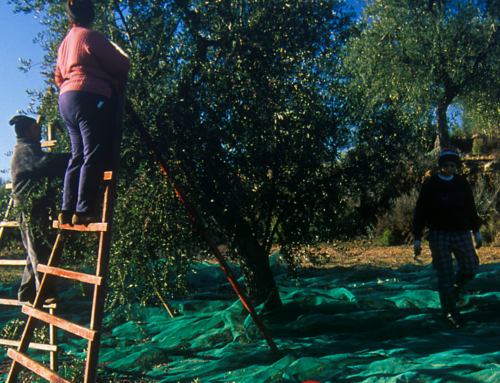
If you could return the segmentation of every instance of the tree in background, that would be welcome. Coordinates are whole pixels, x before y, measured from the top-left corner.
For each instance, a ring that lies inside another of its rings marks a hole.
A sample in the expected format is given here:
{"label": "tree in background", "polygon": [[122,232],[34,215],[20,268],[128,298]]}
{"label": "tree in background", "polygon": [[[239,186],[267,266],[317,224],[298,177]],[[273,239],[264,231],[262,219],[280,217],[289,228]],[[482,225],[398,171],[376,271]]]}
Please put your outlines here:
{"label": "tree in background", "polygon": [[434,157],[427,154],[433,144],[430,134],[432,125],[430,120],[416,120],[412,124],[400,115],[395,107],[391,108],[381,106],[373,110],[363,109],[364,103],[353,98],[346,97],[344,104],[347,110],[353,110],[345,117],[345,123],[352,127],[352,139],[350,148],[342,152],[340,158],[332,170],[329,180],[332,184],[331,189],[336,190],[335,195],[327,199],[332,207],[326,210],[338,212],[335,216],[330,216],[329,224],[324,223],[318,226],[332,229],[337,228],[329,238],[351,237],[366,234],[366,228],[376,224],[378,215],[382,214],[384,210],[389,208],[392,200],[411,191],[415,187],[419,188],[424,176],[434,162]]}
{"label": "tree in background", "polygon": [[[6,209],[10,198],[10,192],[11,191],[6,188],[7,182],[1,178],[0,179],[0,211],[1,213],[5,212]],[[1,219],[2,221],[4,217],[2,214]]]}
{"label": "tree in background", "polygon": [[[318,203],[317,186],[323,178],[321,170],[325,163],[337,157],[339,149],[346,145],[347,131],[343,130],[338,104],[327,90],[328,86],[338,81],[339,53],[348,36],[353,15],[342,1],[242,1],[226,0],[215,2],[177,0],[159,1],[129,1],[96,2],[96,28],[118,42],[130,54],[132,69],[129,78],[129,97],[156,142],[202,214],[204,224],[210,228],[220,243],[229,245],[231,258],[240,265],[250,297],[256,303],[263,303],[275,288],[268,258],[273,244],[285,246],[315,240],[310,225]],[[157,273],[147,273],[159,261],[163,266],[154,270],[184,270],[202,246],[182,209],[175,209],[175,197],[130,125],[126,122],[121,166],[120,197],[117,206],[116,239],[114,247],[115,275],[121,274],[122,286],[152,286],[179,285],[177,272],[167,280]],[[44,10],[47,32],[40,38],[46,49],[46,73],[50,85],[57,46],[67,31],[62,3],[52,1],[16,1],[18,11],[30,12]],[[41,112],[49,119],[57,119],[56,92],[42,100]],[[141,285],[139,279],[155,274],[155,279]]]}
{"label": "tree in background", "polygon": [[437,119],[437,129],[444,145],[449,141],[448,111],[454,102],[461,102],[469,113],[477,107],[484,118],[487,113],[498,116],[498,77],[500,52],[499,41],[500,25],[499,20],[498,1],[484,0],[438,0],[434,1],[412,0],[392,0],[382,1],[374,0],[369,2],[364,10],[359,35],[350,42],[345,64],[348,68],[353,92],[357,92],[365,98],[368,110],[373,110],[375,105],[396,106],[409,123],[430,114]]}

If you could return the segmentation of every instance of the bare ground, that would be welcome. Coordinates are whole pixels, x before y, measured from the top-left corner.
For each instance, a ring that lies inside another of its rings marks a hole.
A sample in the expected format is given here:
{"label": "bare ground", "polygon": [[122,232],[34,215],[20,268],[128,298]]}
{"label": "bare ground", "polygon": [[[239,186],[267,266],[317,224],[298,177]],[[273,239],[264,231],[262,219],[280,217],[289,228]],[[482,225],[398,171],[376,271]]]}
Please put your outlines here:
{"label": "bare ground", "polygon": [[[382,267],[397,268],[406,264],[416,263],[413,252],[413,246],[396,246],[388,247],[365,245],[359,247],[352,245],[346,248],[338,250],[335,246],[321,246],[320,253],[326,254],[326,260],[325,265],[332,266],[357,267]],[[500,247],[483,247],[477,251],[481,264],[493,263],[500,262]],[[425,266],[432,262],[429,248],[424,244],[422,253],[419,258]]]}

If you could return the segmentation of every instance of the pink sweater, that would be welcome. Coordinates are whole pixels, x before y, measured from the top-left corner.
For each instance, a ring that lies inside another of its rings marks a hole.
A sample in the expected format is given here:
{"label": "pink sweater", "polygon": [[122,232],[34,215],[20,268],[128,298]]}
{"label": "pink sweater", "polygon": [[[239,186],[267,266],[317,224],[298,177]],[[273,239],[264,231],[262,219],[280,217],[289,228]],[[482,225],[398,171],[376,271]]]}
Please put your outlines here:
{"label": "pink sweater", "polygon": [[119,76],[126,75],[130,67],[129,59],[123,55],[102,35],[98,32],[78,26],[74,26],[70,30],[59,47],[55,77],[56,84],[60,89],[60,94],[69,91],[86,91],[110,97],[112,92],[109,82],[116,84]]}

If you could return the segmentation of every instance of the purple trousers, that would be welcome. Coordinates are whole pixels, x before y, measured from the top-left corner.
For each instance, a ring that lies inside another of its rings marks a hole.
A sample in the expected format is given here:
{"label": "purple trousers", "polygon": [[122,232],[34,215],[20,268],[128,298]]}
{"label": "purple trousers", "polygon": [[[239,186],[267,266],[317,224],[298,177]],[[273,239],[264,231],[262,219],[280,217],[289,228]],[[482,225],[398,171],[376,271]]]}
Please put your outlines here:
{"label": "purple trousers", "polygon": [[114,104],[111,99],[101,95],[82,91],[67,91],[59,96],[59,105],[60,113],[67,127],[71,141],[72,155],[65,174],[63,196],[62,211],[89,213],[95,209],[97,194],[100,182],[103,178],[103,171],[111,170],[112,156],[112,141],[114,130]]}

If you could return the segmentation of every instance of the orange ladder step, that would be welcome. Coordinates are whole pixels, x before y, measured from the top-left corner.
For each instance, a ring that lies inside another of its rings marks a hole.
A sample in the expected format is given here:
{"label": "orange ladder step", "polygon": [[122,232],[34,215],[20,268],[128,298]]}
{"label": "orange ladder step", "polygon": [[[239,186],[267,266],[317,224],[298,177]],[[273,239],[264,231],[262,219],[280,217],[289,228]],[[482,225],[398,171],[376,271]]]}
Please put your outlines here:
{"label": "orange ladder step", "polygon": [[[31,304],[26,302],[20,301],[16,299],[2,299],[4,298],[0,299],[0,305],[20,306],[22,306],[26,305],[31,306]],[[43,308],[49,309],[53,309],[57,308],[57,304],[53,303],[51,304],[45,304],[44,303]]]}
{"label": "orange ladder step", "polygon": [[17,299],[0,299],[0,305],[18,306],[21,306],[25,304],[25,302],[18,301]]}
{"label": "orange ladder step", "polygon": [[85,283],[97,285],[102,285],[102,277],[97,276],[73,271],[55,267],[39,264],[37,268],[38,271],[44,273],[79,281]]}
{"label": "orange ladder step", "polygon": [[65,330],[88,340],[94,340],[98,332],[88,328],[71,322],[47,313],[32,307],[27,306],[23,306],[22,311],[23,313],[47,323],[52,324],[57,327],[61,329]]}
{"label": "orange ladder step", "polygon": [[17,221],[4,221],[0,222],[0,227],[19,227],[19,222]]}
{"label": "orange ladder step", "polygon": [[91,223],[87,225],[79,225],[65,224],[61,225],[58,221],[53,221],[53,228],[64,230],[76,231],[85,232],[106,232],[108,228],[108,223],[103,222]]}
{"label": "orange ladder step", "polygon": [[18,363],[24,366],[38,375],[42,377],[52,383],[74,383],[66,379],[60,375],[48,368],[42,364],[32,359],[25,354],[21,352],[12,349],[8,349],[7,355]]}
{"label": "orange ladder step", "polygon": [[26,266],[27,262],[26,260],[0,260],[0,266]]}
{"label": "orange ladder step", "polygon": [[[29,348],[45,351],[56,352],[58,352],[58,346],[56,345],[49,344],[33,343],[29,343]],[[5,346],[12,347],[18,347],[20,343],[20,341],[9,340],[5,339],[0,339],[0,344]]]}

